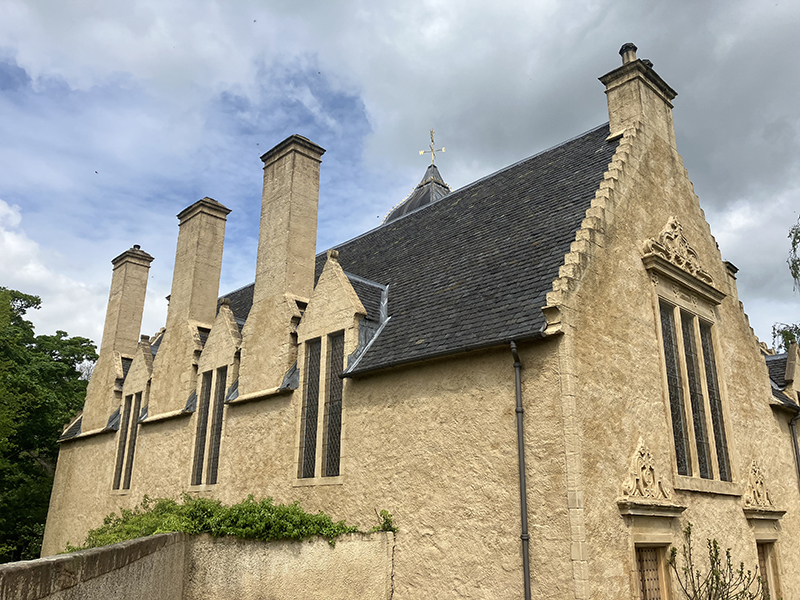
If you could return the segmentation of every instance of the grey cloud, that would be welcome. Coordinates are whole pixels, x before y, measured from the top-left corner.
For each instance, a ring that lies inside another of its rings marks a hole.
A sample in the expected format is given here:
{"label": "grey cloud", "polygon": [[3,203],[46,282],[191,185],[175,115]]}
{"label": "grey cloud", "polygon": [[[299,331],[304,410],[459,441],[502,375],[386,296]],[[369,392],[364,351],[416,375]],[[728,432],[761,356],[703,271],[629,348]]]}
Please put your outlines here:
{"label": "grey cloud", "polygon": [[[101,280],[120,240],[135,236],[159,254],[153,289],[168,290],[175,232],[174,213],[206,193],[233,205],[222,286],[247,283],[254,251],[259,191],[258,154],[294,126],[328,148],[323,165],[319,246],[328,246],[372,226],[417,183],[426,163],[416,152],[426,146],[428,129],[433,128],[448,151],[438,159],[444,178],[455,188],[606,121],[605,95],[597,77],[619,65],[618,47],[631,40],[676,90],[675,118],[679,149],[726,257],[740,265],[740,297],[772,315],[752,321],[796,320],[797,304],[784,266],[785,234],[797,214],[799,76],[793,58],[800,11],[795,5],[740,1],[647,3],[636,0],[595,2],[467,2],[405,3],[236,1],[222,5],[204,0],[158,7],[140,2],[104,6],[91,14],[68,3],[8,3],[19,10],[0,19],[0,44],[19,65],[0,71],[0,106],[18,122],[8,126],[11,137],[0,145],[0,164],[8,160],[0,197],[24,197],[25,224],[42,245],[67,240],[82,251],[105,255],[95,263]],[[11,109],[9,89],[37,90],[61,84],[66,103],[62,109],[32,94],[23,109]],[[85,224],[101,220],[99,233]],[[68,211],[59,207],[59,200],[73,202]],[[130,222],[132,209],[143,223]],[[756,218],[767,207],[770,218]],[[761,324],[756,333],[769,337]]]}

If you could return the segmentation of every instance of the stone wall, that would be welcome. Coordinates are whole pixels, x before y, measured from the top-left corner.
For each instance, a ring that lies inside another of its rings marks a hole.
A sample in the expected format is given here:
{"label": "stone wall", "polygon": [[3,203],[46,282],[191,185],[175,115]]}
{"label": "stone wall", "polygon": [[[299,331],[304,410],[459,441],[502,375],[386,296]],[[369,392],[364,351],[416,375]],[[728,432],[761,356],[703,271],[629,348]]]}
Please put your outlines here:
{"label": "stone wall", "polygon": [[165,600],[180,600],[183,594],[186,559],[186,538],[183,534],[173,533],[142,538],[104,547],[29,561],[0,565],[0,600],[56,600],[146,598]]}
{"label": "stone wall", "polygon": [[256,600],[267,597],[273,600],[290,600],[303,597],[322,598],[333,600],[358,598],[389,599],[392,594],[392,560],[394,548],[394,536],[390,533],[352,534],[337,538],[334,547],[323,538],[312,538],[300,542],[286,541],[268,543],[232,538],[214,538],[205,534],[189,539],[183,600]]}
{"label": "stone wall", "polygon": [[246,600],[268,597],[278,600],[310,595],[335,600],[341,598],[390,598],[392,594],[394,533],[354,534],[339,537],[334,546],[321,537],[302,541],[268,542],[171,533],[138,539],[109,546],[36,560],[0,565],[0,600],[106,600],[116,598],[146,598],[156,600],[226,600],[230,598]]}

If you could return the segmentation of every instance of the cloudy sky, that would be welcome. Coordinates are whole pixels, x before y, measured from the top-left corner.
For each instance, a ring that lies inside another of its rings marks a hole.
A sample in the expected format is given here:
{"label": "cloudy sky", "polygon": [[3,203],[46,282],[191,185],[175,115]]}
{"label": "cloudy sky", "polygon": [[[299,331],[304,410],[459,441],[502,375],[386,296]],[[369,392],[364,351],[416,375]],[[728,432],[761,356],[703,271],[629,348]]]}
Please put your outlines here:
{"label": "cloudy sky", "polygon": [[233,209],[228,221],[221,289],[224,293],[253,281],[262,172],[259,155],[287,136],[299,132],[327,149],[322,168],[318,251],[374,227],[418,182],[428,162],[417,151],[427,146],[430,128],[448,151],[436,160],[446,181],[456,188],[607,121],[606,99],[597,77],[620,65],[619,46],[631,40],[679,95],[674,104],[678,146],[724,257],[740,267],[739,293],[759,338],[770,343],[772,323],[800,321],[800,302],[786,268],[787,233],[800,211],[800,64],[797,46],[800,4],[781,0],[741,1],[565,0],[439,0],[396,2],[353,0],[108,1],[0,0],[0,285],[40,295],[45,306],[31,317],[41,334],[61,329],[99,341],[111,275],[110,259],[135,243],[154,256],[143,330],[155,333],[165,319],[180,209],[207,195]]}

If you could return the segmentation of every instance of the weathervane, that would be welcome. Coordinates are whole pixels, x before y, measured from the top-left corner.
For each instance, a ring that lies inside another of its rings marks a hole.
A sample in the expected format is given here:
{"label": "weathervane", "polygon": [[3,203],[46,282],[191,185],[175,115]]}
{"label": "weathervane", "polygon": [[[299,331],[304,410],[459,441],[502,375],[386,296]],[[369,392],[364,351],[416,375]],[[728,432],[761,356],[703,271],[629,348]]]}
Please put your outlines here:
{"label": "weathervane", "polygon": [[430,150],[419,151],[419,154],[422,155],[426,153],[431,153],[431,164],[433,165],[435,162],[435,152],[438,151],[445,152],[445,147],[443,147],[439,150],[435,150],[435,145],[434,138],[435,130],[430,130],[430,137],[431,139]]}

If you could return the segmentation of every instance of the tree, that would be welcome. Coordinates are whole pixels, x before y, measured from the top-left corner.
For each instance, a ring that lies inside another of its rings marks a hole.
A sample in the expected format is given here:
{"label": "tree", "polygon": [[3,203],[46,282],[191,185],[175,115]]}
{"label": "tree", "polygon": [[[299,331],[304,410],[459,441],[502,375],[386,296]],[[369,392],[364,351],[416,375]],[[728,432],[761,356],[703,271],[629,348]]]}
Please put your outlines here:
{"label": "tree", "polygon": [[790,229],[788,237],[789,237],[791,246],[787,261],[790,273],[794,282],[795,291],[800,283],[800,257],[797,252],[800,251],[800,219],[798,222]]}
{"label": "tree", "polygon": [[[796,291],[800,285],[800,218],[797,223],[790,228],[788,237],[790,240],[790,250],[787,259],[787,264],[794,283],[794,290]],[[788,351],[790,344],[800,342],[800,324],[795,324],[775,323],[772,328],[773,346],[778,350]]]}
{"label": "tree", "polygon": [[726,550],[724,562],[721,556],[720,548],[716,540],[707,540],[709,568],[704,576],[695,564],[691,538],[693,526],[690,522],[684,530],[684,542],[682,550],[683,567],[678,567],[678,550],[673,547],[670,552],[669,564],[674,572],[683,596],[690,600],[769,600],[770,596],[764,581],[756,568],[755,572],[746,570],[743,561],[737,569],[733,565],[730,548]]}
{"label": "tree", "polygon": [[89,339],[69,336],[63,330],[52,335],[35,335],[32,323],[24,318],[27,311],[39,308],[41,302],[38,297],[0,287],[0,562],[36,558],[39,554],[58,452],[57,439],[63,427],[82,406],[87,384],[77,367],[86,361],[96,360],[95,346]]}

